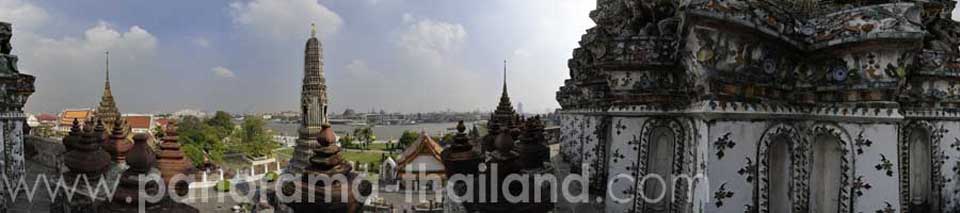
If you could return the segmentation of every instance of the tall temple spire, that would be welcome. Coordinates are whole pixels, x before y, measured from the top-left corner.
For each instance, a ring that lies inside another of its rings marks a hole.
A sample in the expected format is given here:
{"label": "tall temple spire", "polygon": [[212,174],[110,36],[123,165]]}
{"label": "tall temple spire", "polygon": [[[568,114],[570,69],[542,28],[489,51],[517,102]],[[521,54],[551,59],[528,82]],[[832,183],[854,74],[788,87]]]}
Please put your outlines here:
{"label": "tall temple spire", "polygon": [[518,116],[511,103],[507,90],[507,65],[506,60],[504,60],[502,93],[498,104],[495,110],[493,115],[491,115],[490,122],[488,122],[488,128],[512,128],[517,124],[516,119],[517,121]]}
{"label": "tall temple spire", "polygon": [[502,95],[503,97],[507,97],[507,62],[508,61],[504,60],[503,71],[503,82]]}
{"label": "tall temple spire", "polygon": [[105,52],[106,58],[105,56],[106,72],[106,87],[109,87],[109,55],[109,51],[107,51]]}
{"label": "tall temple spire", "polygon": [[114,126],[120,118],[120,114],[112,95],[112,90],[110,85],[109,74],[109,51],[105,51],[105,83],[102,97],[98,107],[97,108],[95,117],[99,120],[102,121],[107,129],[113,129]]}
{"label": "tall temple spire", "polygon": [[310,165],[309,158],[313,155],[312,150],[319,146],[316,141],[322,129],[322,126],[328,123],[327,112],[327,96],[323,65],[322,49],[320,41],[316,37],[316,25],[312,23],[311,36],[307,40],[304,52],[304,76],[302,84],[301,101],[301,124],[294,156],[290,163],[289,170],[294,173],[299,172]]}

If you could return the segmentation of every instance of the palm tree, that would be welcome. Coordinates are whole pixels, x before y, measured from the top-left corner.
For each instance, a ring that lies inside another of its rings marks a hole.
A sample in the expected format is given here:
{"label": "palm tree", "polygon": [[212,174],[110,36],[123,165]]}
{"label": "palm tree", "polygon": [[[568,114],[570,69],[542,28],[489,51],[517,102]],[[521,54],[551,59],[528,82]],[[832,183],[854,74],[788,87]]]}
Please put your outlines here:
{"label": "palm tree", "polygon": [[363,145],[362,149],[367,149],[370,143],[377,139],[371,127],[367,126],[368,127],[363,127],[355,129],[354,130],[354,134],[357,139],[361,141]]}

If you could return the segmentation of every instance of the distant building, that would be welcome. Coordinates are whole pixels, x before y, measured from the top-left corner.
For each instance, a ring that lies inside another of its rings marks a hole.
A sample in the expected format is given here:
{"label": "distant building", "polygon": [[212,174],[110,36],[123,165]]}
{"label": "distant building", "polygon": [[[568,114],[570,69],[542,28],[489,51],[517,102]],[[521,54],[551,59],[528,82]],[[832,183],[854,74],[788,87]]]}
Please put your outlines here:
{"label": "distant building", "polygon": [[180,110],[173,113],[173,117],[183,117],[187,116],[202,117],[206,117],[208,113],[201,111],[189,109],[182,109],[184,110]]}
{"label": "distant building", "polygon": [[48,113],[42,113],[35,116],[38,121],[40,125],[47,125],[52,127],[56,126],[58,122],[58,118],[57,115],[52,114]]}
{"label": "distant building", "polygon": [[39,120],[35,117],[37,116],[32,115],[28,115],[27,118],[26,122],[28,126],[33,127],[39,126],[40,125]]}
{"label": "distant building", "polygon": [[88,120],[92,118],[94,114],[94,110],[87,108],[82,108],[80,109],[66,109],[60,113],[59,118],[59,122],[56,128],[57,131],[65,132],[70,131],[71,125],[72,127],[72,122],[76,119],[81,124]]}
{"label": "distant building", "polygon": [[132,114],[128,115],[124,115],[123,119],[125,123],[130,129],[131,132],[136,133],[151,133],[154,128],[156,124],[152,115],[143,115]]}

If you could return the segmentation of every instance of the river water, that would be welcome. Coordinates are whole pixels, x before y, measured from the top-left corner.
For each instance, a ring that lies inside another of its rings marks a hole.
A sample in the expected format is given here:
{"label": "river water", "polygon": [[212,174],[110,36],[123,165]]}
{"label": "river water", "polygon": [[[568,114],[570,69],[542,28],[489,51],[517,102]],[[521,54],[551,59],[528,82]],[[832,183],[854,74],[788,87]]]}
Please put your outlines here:
{"label": "river water", "polygon": [[[397,125],[375,126],[373,128],[374,133],[377,137],[377,141],[383,141],[390,140],[397,141],[405,130],[410,131],[418,131],[416,132],[426,131],[429,135],[438,137],[444,133],[456,132],[455,128],[458,123],[452,122],[446,123],[426,123],[410,125]],[[277,135],[288,136],[297,136],[297,131],[300,124],[297,123],[268,122],[267,127],[277,133]],[[362,126],[342,125],[333,125],[334,130],[338,136],[342,136],[353,133],[353,130]],[[480,128],[486,121],[479,121],[475,122],[465,122],[468,131],[476,124]]]}

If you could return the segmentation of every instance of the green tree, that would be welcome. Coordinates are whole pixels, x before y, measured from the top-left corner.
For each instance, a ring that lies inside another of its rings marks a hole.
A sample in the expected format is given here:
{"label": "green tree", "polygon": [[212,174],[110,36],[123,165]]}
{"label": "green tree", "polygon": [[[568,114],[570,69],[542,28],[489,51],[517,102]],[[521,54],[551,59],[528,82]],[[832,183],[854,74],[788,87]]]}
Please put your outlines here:
{"label": "green tree", "polygon": [[354,148],[355,144],[354,145],[355,138],[349,134],[344,135],[346,136],[340,137],[339,142],[340,142],[342,147],[347,148]]}
{"label": "green tree", "polygon": [[[202,122],[198,118],[191,116],[184,116],[177,124],[177,129],[180,140],[188,157],[197,165],[203,163],[203,158],[204,154],[208,155],[211,161],[216,162],[222,162],[223,158],[223,154],[228,150],[221,135],[222,133],[217,128],[207,125],[208,122]],[[162,136],[163,133],[158,131],[156,136]]]}
{"label": "green tree", "polygon": [[403,149],[411,144],[416,141],[419,137],[419,133],[418,133],[414,131],[409,131],[405,130],[402,134],[399,140],[399,147],[395,147],[398,149]]}
{"label": "green tree", "polygon": [[233,146],[246,155],[253,157],[263,157],[272,154],[273,149],[279,148],[279,144],[273,139],[273,133],[267,130],[265,126],[267,122],[257,117],[249,116],[244,119],[240,128],[233,132],[231,139]]}
{"label": "green tree", "polygon": [[376,140],[376,136],[370,126],[366,126],[368,127],[363,127],[355,129],[354,130],[354,134],[357,140],[359,140],[362,144],[363,145],[362,149],[367,149],[370,143],[371,143]]}
{"label": "green tree", "polygon": [[448,133],[444,135],[440,141],[437,141],[442,145],[444,145],[452,143],[455,136],[455,133]]}
{"label": "green tree", "polygon": [[229,113],[222,111],[217,111],[214,116],[204,122],[210,126],[215,128],[219,137],[223,138],[227,137],[234,131],[235,125],[233,122],[233,117]]}

